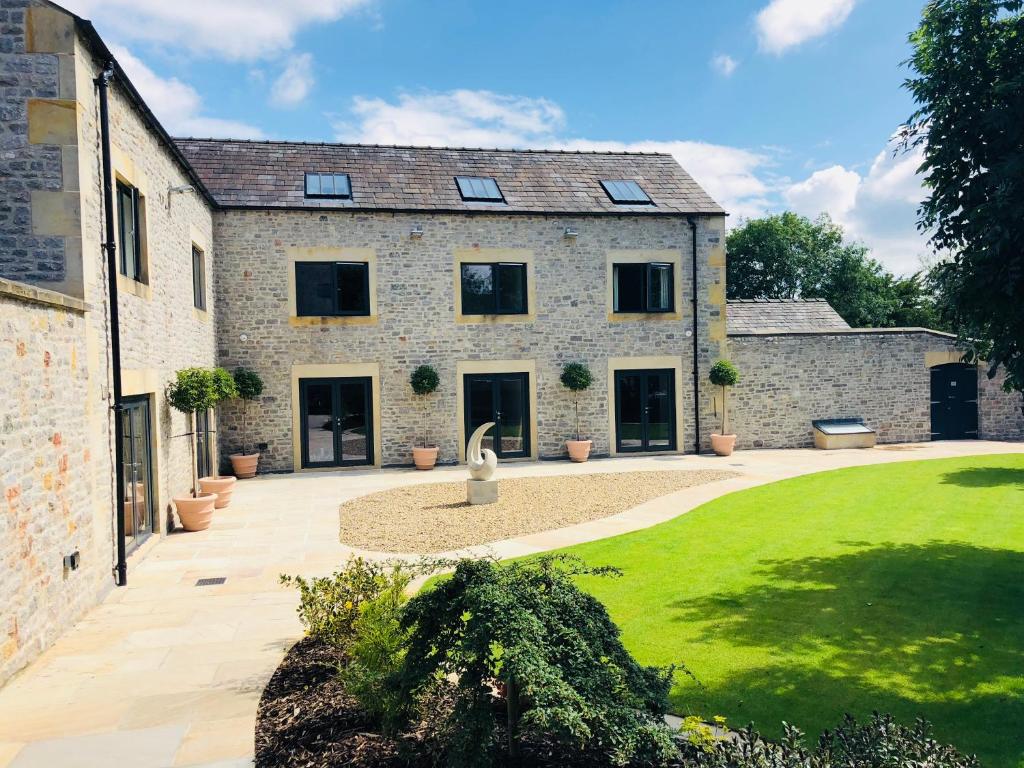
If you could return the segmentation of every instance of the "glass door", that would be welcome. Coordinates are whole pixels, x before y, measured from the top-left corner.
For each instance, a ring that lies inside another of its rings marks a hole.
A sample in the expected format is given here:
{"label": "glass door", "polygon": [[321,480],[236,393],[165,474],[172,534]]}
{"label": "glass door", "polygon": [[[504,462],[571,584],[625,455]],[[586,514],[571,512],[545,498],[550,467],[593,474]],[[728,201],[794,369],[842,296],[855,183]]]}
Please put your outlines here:
{"label": "glass door", "polygon": [[620,452],[666,451],[675,450],[676,444],[674,370],[636,370],[616,371],[615,378],[616,449]]}
{"label": "glass door", "polygon": [[124,399],[121,413],[122,425],[124,484],[122,493],[125,528],[126,550],[135,549],[154,529],[154,494],[152,482],[151,442],[150,427],[150,407],[148,397]]}
{"label": "glass door", "polygon": [[212,445],[211,434],[211,410],[195,413],[196,426],[197,470],[199,478],[209,477],[213,475]]}
{"label": "glass door", "polygon": [[492,449],[499,458],[512,458],[530,456],[529,432],[530,424],[529,414],[528,373],[509,373],[505,374],[466,374],[464,380],[465,437],[466,441],[481,424],[493,421],[496,425],[484,437],[481,447]]}
{"label": "glass door", "polygon": [[300,395],[302,466],[306,468],[372,464],[372,386],[370,377],[310,379],[300,380]]}

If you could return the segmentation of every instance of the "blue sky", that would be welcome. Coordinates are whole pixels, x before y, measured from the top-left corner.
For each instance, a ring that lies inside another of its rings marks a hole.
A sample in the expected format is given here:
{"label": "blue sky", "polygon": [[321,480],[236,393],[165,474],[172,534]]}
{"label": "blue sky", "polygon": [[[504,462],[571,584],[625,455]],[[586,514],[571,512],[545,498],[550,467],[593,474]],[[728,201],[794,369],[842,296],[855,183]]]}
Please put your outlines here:
{"label": "blue sky", "polygon": [[681,0],[644,3],[572,0],[504,3],[456,0],[71,0],[68,7],[93,20],[157,115],[173,134],[331,141],[669,151],[733,214],[731,222],[789,208],[813,216],[826,210],[894,272],[916,271],[927,248],[914,226],[916,204],[922,196],[915,156],[893,156],[888,139],[912,109],[900,63],[910,53],[906,39],[919,17],[923,0]]}

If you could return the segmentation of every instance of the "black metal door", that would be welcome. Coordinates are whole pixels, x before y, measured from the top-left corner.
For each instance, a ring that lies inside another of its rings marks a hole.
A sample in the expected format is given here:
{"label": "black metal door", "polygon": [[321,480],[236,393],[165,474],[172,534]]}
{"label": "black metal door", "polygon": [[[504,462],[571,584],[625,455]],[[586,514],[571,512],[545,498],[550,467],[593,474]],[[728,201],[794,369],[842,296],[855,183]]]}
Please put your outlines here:
{"label": "black metal door", "polygon": [[148,396],[124,398],[121,411],[123,446],[124,485],[122,489],[122,502],[125,521],[125,536],[126,550],[132,551],[153,532],[155,503],[152,467],[152,444],[150,430],[150,409]]}
{"label": "black metal door", "polygon": [[464,382],[465,437],[467,441],[477,427],[489,421],[495,422],[495,426],[482,438],[482,447],[492,449],[499,458],[512,458],[530,456],[529,432],[530,433],[528,373],[508,373],[504,374],[465,374]]}
{"label": "black metal door", "polygon": [[676,449],[675,396],[675,372],[670,369],[654,370],[628,370],[615,372],[616,451],[623,452],[671,451]]}
{"label": "black metal door", "polygon": [[372,382],[369,377],[300,379],[300,403],[302,466],[308,468],[373,464]]}
{"label": "black metal door", "polygon": [[978,438],[978,372],[976,367],[961,363],[951,363],[932,367],[931,372],[931,439],[938,440],[973,439]]}
{"label": "black metal door", "polygon": [[196,412],[196,426],[197,470],[199,478],[212,476],[213,470],[210,410]]}

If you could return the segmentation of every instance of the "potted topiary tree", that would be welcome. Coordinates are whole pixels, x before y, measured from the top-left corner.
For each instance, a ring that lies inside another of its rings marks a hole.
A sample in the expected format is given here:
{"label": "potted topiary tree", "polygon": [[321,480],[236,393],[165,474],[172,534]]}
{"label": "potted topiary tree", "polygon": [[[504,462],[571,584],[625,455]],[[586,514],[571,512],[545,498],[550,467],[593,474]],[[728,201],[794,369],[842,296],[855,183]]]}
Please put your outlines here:
{"label": "potted topiary tree", "polygon": [[240,453],[230,455],[233,471],[238,478],[250,478],[256,476],[260,452],[247,453],[248,421],[248,414],[249,404],[259,398],[263,392],[264,384],[260,376],[254,371],[240,366],[234,373],[234,380],[238,396],[242,401],[242,440]]}
{"label": "potted topiary tree", "polygon": [[199,491],[196,457],[195,413],[211,408],[216,402],[216,392],[211,371],[200,368],[188,368],[177,371],[175,381],[168,386],[166,396],[171,407],[185,414],[188,419],[188,436],[190,449],[192,484],[190,495],[172,498],[183,527],[189,531],[199,531],[209,527],[217,497],[215,493]]}
{"label": "potted topiary tree", "polygon": [[[430,421],[430,409],[426,397],[436,391],[439,385],[439,377],[437,372],[431,365],[420,365],[410,374],[410,385],[415,395],[419,398],[424,407],[424,425]],[[436,445],[430,445],[430,432],[425,428],[422,446],[413,446],[413,458],[416,469],[421,470],[430,470],[435,466],[439,450]]]}
{"label": "potted topiary tree", "polygon": [[[233,488],[237,480],[235,476],[220,476],[218,456],[214,456],[212,463],[212,476],[199,478],[200,488],[205,492],[211,492],[217,494],[216,509],[228,507],[233,492]],[[238,390],[234,379],[230,373],[223,368],[217,367],[211,373],[216,402],[214,406],[214,414],[221,403],[238,397]],[[215,428],[220,419],[215,415]],[[207,446],[209,439],[207,434]]]}
{"label": "potted topiary tree", "polygon": [[728,425],[727,418],[727,388],[736,384],[740,379],[739,371],[732,363],[726,360],[718,360],[712,367],[709,373],[709,379],[712,384],[722,388],[721,434],[711,434],[711,443],[713,451],[720,456],[729,456],[734,450],[736,435],[727,432]]}
{"label": "potted topiary tree", "polygon": [[579,401],[580,393],[588,389],[592,383],[592,373],[586,364],[581,362],[571,362],[564,365],[560,378],[561,383],[574,394],[575,409],[576,435],[575,440],[565,440],[570,459],[574,462],[586,462],[592,447],[592,440],[585,440],[581,439],[579,415]]}

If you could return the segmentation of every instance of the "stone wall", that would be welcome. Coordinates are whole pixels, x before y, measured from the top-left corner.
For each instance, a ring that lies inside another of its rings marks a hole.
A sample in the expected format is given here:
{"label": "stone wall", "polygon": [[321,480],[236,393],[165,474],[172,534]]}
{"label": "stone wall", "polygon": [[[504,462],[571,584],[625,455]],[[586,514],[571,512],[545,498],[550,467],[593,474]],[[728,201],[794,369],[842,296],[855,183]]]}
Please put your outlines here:
{"label": "stone wall", "polygon": [[[731,356],[743,378],[729,393],[730,430],[738,434],[738,448],[787,448],[813,445],[812,419],[862,417],[876,432],[881,443],[925,441],[930,440],[930,375],[927,360],[947,362],[956,358],[953,338],[945,334],[920,330],[892,331],[878,329],[822,334],[730,335],[729,342]],[[1020,396],[1001,392],[1001,380],[990,381],[980,369],[979,407],[980,437],[987,439],[1024,439],[1024,421],[1020,409]]]}
{"label": "stone wall", "polygon": [[[0,683],[49,645],[110,587],[112,558],[110,522],[93,518],[93,497],[98,485],[109,484],[111,465],[105,455],[93,453],[89,432],[86,321],[81,302],[0,279],[0,356],[5,366],[0,381],[0,490],[3,494],[0,518],[0,676]],[[81,552],[81,567],[73,572],[63,567],[63,557],[75,551]]]}
{"label": "stone wall", "polygon": [[[291,369],[294,364],[375,363],[380,365],[382,464],[410,464],[413,441],[427,429],[438,439],[441,461],[454,462],[458,455],[456,371],[458,361],[535,359],[538,401],[531,406],[537,422],[540,457],[564,457],[564,440],[574,432],[572,397],[558,382],[561,366],[567,361],[584,360],[594,372],[594,386],[580,398],[581,430],[594,440],[595,454],[609,453],[608,357],[675,356],[682,369],[682,397],[675,409],[686,430],[678,450],[693,450],[692,392],[690,230],[685,218],[603,217],[474,216],[232,210],[215,213],[219,362],[230,368],[243,364],[261,373],[268,387],[252,418],[252,443],[267,443],[261,465],[264,470],[293,470],[293,446]],[[329,247],[371,249],[377,263],[376,323],[307,325],[289,322],[289,249]],[[506,248],[530,250],[534,260],[536,292],[535,319],[525,322],[473,324],[455,322],[455,252],[475,248]],[[676,319],[609,321],[606,296],[608,252],[621,249],[674,250],[682,265],[676,300],[681,311]],[[703,221],[698,232],[701,360],[705,368],[718,353],[723,338],[724,260],[721,217]],[[415,400],[407,381],[412,368],[425,362],[434,365],[441,377],[440,390],[425,403]],[[238,410],[229,409],[220,437],[230,450],[238,447]],[[562,237],[566,225],[580,231],[575,241]],[[423,226],[423,239],[409,239],[412,226]]]}

